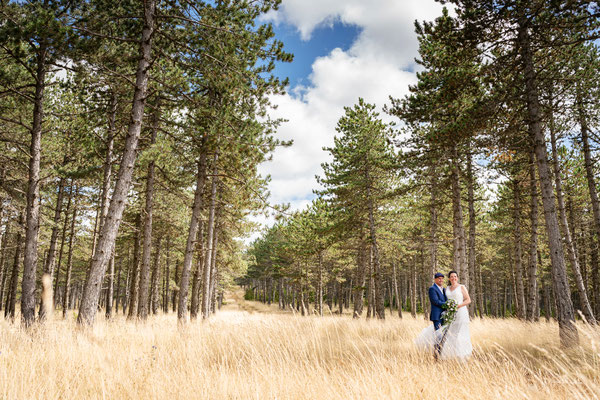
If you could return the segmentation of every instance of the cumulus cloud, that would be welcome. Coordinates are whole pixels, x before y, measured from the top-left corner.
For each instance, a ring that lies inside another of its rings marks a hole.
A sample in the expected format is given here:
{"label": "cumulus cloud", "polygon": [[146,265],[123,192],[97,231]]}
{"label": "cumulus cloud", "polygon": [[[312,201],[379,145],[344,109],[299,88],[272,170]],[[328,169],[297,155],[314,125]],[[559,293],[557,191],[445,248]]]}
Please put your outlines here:
{"label": "cumulus cloud", "polygon": [[[279,11],[267,15],[266,19],[276,24],[285,23],[294,26],[304,40],[309,40],[313,31],[319,27],[337,22],[355,25],[361,28],[359,36],[346,52],[337,47],[327,55],[314,60],[308,85],[289,88],[289,94],[275,97],[271,101],[279,106],[271,115],[289,120],[278,129],[278,138],[295,140],[293,147],[277,149],[271,162],[264,163],[260,168],[261,173],[271,175],[271,201],[278,203],[290,203],[293,209],[302,209],[309,203],[317,186],[315,175],[322,175],[321,163],[329,161],[329,154],[321,149],[332,145],[337,122],[344,112],[344,106],[352,106],[361,97],[381,108],[388,102],[389,96],[401,97],[408,93],[408,86],[415,83],[414,62],[418,48],[414,27],[414,20],[431,20],[441,14],[441,6],[431,0],[296,0],[284,0]],[[382,119],[390,121],[390,117],[381,112]]]}

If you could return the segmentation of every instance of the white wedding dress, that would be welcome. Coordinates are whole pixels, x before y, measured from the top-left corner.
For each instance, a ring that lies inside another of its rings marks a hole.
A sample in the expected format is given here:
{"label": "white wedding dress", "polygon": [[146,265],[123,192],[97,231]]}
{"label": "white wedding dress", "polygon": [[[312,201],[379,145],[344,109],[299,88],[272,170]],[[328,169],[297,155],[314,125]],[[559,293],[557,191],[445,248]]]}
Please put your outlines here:
{"label": "white wedding dress", "polygon": [[[440,354],[440,359],[458,359],[463,360],[468,358],[472,353],[472,346],[470,336],[469,322],[470,322],[468,311],[466,306],[458,308],[454,321],[449,328],[445,326],[435,331],[432,323],[420,333],[415,340],[415,344],[420,348],[433,352],[435,343],[439,343],[444,332],[448,330],[445,341]],[[446,294],[448,299],[454,299],[459,304],[464,301],[460,284],[453,292],[450,288],[446,288]]]}

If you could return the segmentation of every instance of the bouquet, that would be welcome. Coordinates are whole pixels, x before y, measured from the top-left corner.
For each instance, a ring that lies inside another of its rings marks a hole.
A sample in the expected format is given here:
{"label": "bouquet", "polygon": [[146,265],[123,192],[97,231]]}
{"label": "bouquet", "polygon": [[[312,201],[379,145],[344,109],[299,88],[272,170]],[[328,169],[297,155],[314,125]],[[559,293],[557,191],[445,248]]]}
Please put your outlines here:
{"label": "bouquet", "polygon": [[442,322],[442,326],[449,326],[455,319],[458,308],[458,304],[457,303],[454,299],[450,299],[444,304],[443,308],[446,310],[442,312],[441,316]]}

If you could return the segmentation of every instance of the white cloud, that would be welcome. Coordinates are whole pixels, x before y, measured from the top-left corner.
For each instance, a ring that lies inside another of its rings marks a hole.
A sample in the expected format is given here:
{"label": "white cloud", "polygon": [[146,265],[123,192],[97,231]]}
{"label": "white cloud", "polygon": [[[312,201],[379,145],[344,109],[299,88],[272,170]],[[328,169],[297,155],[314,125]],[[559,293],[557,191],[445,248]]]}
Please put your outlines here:
{"label": "white cloud", "polygon": [[[269,14],[265,19],[278,23],[286,23],[295,26],[303,39],[308,40],[314,29],[338,21],[359,26],[362,31],[347,51],[336,48],[327,55],[316,59],[313,63],[308,85],[291,89],[292,95],[277,96],[271,100],[279,106],[271,115],[290,120],[279,128],[278,138],[295,140],[293,147],[277,149],[272,160],[260,166],[261,173],[271,175],[271,200],[276,203],[290,203],[293,209],[300,209],[309,204],[313,189],[317,189],[316,175],[322,175],[320,164],[329,160],[329,154],[321,148],[332,145],[337,122],[344,112],[343,107],[355,105],[360,97],[380,108],[389,101],[389,96],[402,97],[408,93],[408,85],[417,82],[413,70],[418,47],[414,27],[414,20],[431,20],[441,14],[441,6],[431,0],[284,0],[279,11]],[[381,117],[388,121],[393,119],[381,112]]]}

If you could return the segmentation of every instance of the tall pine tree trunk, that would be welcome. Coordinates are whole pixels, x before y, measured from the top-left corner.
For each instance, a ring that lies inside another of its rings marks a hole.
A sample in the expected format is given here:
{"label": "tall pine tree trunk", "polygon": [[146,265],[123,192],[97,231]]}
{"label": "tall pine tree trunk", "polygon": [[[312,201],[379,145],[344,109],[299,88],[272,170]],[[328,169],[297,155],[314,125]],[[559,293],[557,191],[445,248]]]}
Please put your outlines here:
{"label": "tall pine tree trunk", "polygon": [[198,233],[200,213],[203,203],[203,196],[206,177],[206,153],[207,139],[205,135],[202,140],[202,148],[198,163],[197,178],[193,205],[185,251],[178,294],[178,322],[182,324],[187,322],[187,295],[189,284],[189,277],[193,259],[193,255],[195,247],[195,243]]}
{"label": "tall pine tree trunk", "polygon": [[530,202],[530,223],[531,227],[529,255],[528,262],[528,283],[527,320],[531,322],[535,320],[538,306],[537,269],[537,255],[538,247],[537,243],[538,239],[537,229],[538,225],[538,199],[537,195],[538,191],[535,170],[535,153],[529,152]]}
{"label": "tall pine tree trunk", "polygon": [[9,289],[6,300],[5,313],[5,317],[14,320],[19,273],[19,269],[22,245],[22,237],[23,215],[21,211],[19,218],[15,243],[15,250]]}
{"label": "tall pine tree trunk", "polygon": [[515,300],[517,316],[520,319],[525,319],[527,311],[526,310],[525,295],[523,281],[522,248],[521,223],[521,196],[520,183],[517,176],[513,182],[514,216],[514,243],[515,247],[514,262],[514,275],[516,294]]}
{"label": "tall pine tree trunk", "polygon": [[212,263],[215,228],[215,216],[217,204],[217,190],[218,176],[217,178],[218,169],[217,165],[218,161],[218,152],[215,153],[213,160],[213,174],[211,186],[211,191],[207,236],[207,246],[205,258],[205,264],[203,274],[203,282],[202,286],[203,290],[202,301],[202,315],[203,319],[208,318],[210,313],[210,306],[211,300],[210,293],[212,274]]}
{"label": "tall pine tree trunk", "polygon": [[528,28],[528,19],[524,16],[519,19],[518,43],[525,81],[525,89],[529,128],[535,151],[541,190],[552,269],[552,279],[557,308],[557,313],[559,325],[559,334],[562,345],[567,347],[577,344],[579,340],[578,333],[574,325],[574,312],[571,300],[556,210],[554,193],[548,161],[545,138],[541,126],[541,115],[538,91]]}
{"label": "tall pine tree trunk", "polygon": [[196,263],[196,267],[194,272],[192,286],[192,292],[190,310],[190,315],[191,319],[196,319],[199,311],[200,305],[199,301],[201,293],[202,282],[204,263],[204,253],[205,249],[204,242],[204,223],[202,220],[200,223],[200,228],[198,234],[197,243],[199,248],[198,253],[198,259]]}
{"label": "tall pine tree trunk", "polygon": [[356,275],[355,282],[354,295],[353,318],[358,318],[362,315],[364,303],[365,282],[366,274],[366,248],[363,230],[361,227],[358,246]]}
{"label": "tall pine tree trunk", "polygon": [[[476,221],[474,193],[475,179],[473,172],[473,163],[470,149],[467,155],[467,173],[468,195],[469,230],[468,243],[468,270],[472,283],[468,288],[472,299],[475,300],[478,293],[477,291],[475,267],[476,257]],[[476,301],[472,301],[469,307],[469,313],[471,317],[474,315],[476,306]]]}
{"label": "tall pine tree trunk", "polygon": [[115,259],[115,255],[113,254],[109,262],[109,268],[107,288],[106,294],[105,315],[106,320],[112,318],[112,310],[114,290],[114,275],[115,271],[114,267]]}
{"label": "tall pine tree trunk", "polygon": [[455,146],[453,150],[451,177],[453,216],[453,267],[458,273],[462,284],[468,287],[469,283],[468,271],[466,261],[466,245],[464,227],[464,221],[461,200],[460,175],[459,156]]}
{"label": "tall pine tree trunk", "polygon": [[[62,313],[64,319],[66,317],[67,309],[69,308],[70,292],[71,281],[72,271],[72,260],[75,236],[75,224],[77,216],[77,199],[78,189],[75,189],[73,204],[73,213],[70,226],[70,230],[68,248],[67,262],[67,266],[65,276],[65,283],[62,307]],[[73,190],[73,187],[70,188]]]}
{"label": "tall pine tree trunk", "polygon": [[133,261],[131,266],[129,294],[128,309],[128,319],[132,319],[137,316],[138,302],[139,298],[138,297],[140,258],[140,252],[142,238],[143,234],[141,224],[141,214],[138,212],[136,216],[136,235],[134,245]]}
{"label": "tall pine tree trunk", "polygon": [[8,272],[7,251],[8,239],[11,233],[10,230],[11,227],[10,218],[7,218],[1,244],[2,248],[0,255],[0,312],[4,306],[3,302],[4,298],[5,285],[7,280]]}
{"label": "tall pine tree trunk", "polygon": [[[147,319],[149,308],[149,289],[150,281],[152,232],[154,193],[155,167],[155,160],[151,160],[148,166],[146,182],[145,204],[144,215],[144,231],[142,251],[142,261],[141,265],[138,310],[138,317],[143,320]],[[151,139],[151,146],[155,144],[159,123],[160,109],[157,105],[153,114],[153,121]]]}
{"label": "tall pine tree trunk", "polygon": [[[62,211],[62,207],[65,183],[65,179],[61,177],[58,186],[58,191],[51,235],[48,255],[44,264],[44,274],[48,274],[52,277],[54,277],[54,273],[56,250],[56,244],[59,231],[59,227]],[[43,303],[46,299],[45,296],[41,296],[41,303],[39,311],[39,320],[42,321],[45,319],[45,310],[49,307]]]}
{"label": "tall pine tree trunk", "polygon": [[131,183],[137,152],[138,142],[141,131],[144,110],[147,94],[149,74],[151,63],[152,38],[155,28],[156,0],[147,0],[143,2],[144,7],[143,18],[144,22],[140,44],[140,55],[137,67],[134,96],[132,105],[130,123],[116,183],[105,222],[102,226],[88,275],[85,284],[80,306],[77,322],[81,325],[92,325],[97,311],[98,300],[103,277],[110,258],[113,252],[115,242]]}
{"label": "tall pine tree trunk", "polygon": [[581,309],[586,319],[591,323],[595,324],[596,322],[588,298],[587,293],[581,272],[579,258],[575,246],[572,233],[573,226],[568,223],[562,187],[562,179],[561,179],[553,120],[552,118],[550,125],[551,142],[553,161],[553,168],[561,227],[566,248],[578,291]]}
{"label": "tall pine tree trunk", "polygon": [[40,177],[41,143],[45,82],[47,70],[46,59],[48,50],[46,40],[42,39],[37,52],[37,60],[36,81],[34,98],[33,119],[29,152],[28,183],[26,197],[26,218],[25,233],[24,266],[22,282],[21,303],[21,321],[27,327],[35,322],[35,296],[38,253],[38,237],[40,221],[39,215],[40,211]]}
{"label": "tall pine tree trunk", "polygon": [[160,296],[159,290],[160,274],[160,268],[159,264],[161,247],[161,237],[158,237],[156,243],[156,248],[153,263],[151,279],[150,302],[151,306],[150,307],[151,312],[155,315],[158,313],[158,309]]}

